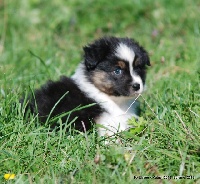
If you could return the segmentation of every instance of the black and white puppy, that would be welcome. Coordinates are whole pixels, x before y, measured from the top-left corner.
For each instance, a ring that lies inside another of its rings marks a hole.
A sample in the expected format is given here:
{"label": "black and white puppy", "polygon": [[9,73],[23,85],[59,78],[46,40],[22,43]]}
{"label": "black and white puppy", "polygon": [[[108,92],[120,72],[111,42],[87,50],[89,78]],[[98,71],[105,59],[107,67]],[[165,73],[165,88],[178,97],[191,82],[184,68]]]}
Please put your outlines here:
{"label": "black and white puppy", "polygon": [[[46,121],[49,115],[51,118],[63,113],[71,111],[72,112],[61,118],[63,123],[69,123],[74,120],[72,124],[74,128],[82,131],[90,129],[93,122],[101,125],[98,131],[100,136],[109,135],[113,135],[114,133],[126,130],[130,127],[126,121],[132,117],[138,118],[136,111],[136,103],[127,111],[130,105],[138,95],[143,92],[144,88],[146,73],[146,65],[150,65],[150,61],[147,53],[144,48],[140,46],[137,42],[132,39],[126,38],[108,37],[104,37],[93,42],[83,48],[84,52],[84,60],[79,65],[73,76],[71,78],[63,77],[57,82],[50,81],[40,89],[35,91],[34,97],[29,99],[29,107],[33,113],[37,113],[41,121]],[[90,103],[95,105],[79,110],[72,110],[78,107],[89,105]],[[56,127],[56,123],[52,125]]]}

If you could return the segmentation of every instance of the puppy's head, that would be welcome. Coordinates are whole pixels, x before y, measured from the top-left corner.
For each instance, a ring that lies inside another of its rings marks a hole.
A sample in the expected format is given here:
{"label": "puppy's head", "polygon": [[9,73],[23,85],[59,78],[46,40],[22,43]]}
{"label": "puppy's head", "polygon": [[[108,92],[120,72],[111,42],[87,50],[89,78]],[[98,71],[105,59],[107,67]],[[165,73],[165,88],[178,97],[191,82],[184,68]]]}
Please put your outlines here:
{"label": "puppy's head", "polygon": [[84,60],[86,68],[85,74],[92,83],[101,91],[109,95],[114,96],[133,96],[137,93],[142,93],[144,89],[145,80],[146,74],[146,65],[150,65],[150,61],[147,53],[137,42],[132,39],[126,38],[106,37],[95,41],[95,42],[84,47]]}

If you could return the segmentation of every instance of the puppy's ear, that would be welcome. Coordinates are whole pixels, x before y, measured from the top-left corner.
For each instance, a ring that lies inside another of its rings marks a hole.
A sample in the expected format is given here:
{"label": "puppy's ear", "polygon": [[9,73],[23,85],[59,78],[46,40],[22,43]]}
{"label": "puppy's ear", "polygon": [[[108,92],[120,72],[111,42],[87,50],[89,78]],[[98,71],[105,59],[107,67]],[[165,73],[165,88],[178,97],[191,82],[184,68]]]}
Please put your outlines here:
{"label": "puppy's ear", "polygon": [[149,66],[151,66],[150,61],[150,59],[147,53],[144,58],[145,64]]}
{"label": "puppy's ear", "polygon": [[84,53],[85,64],[87,69],[89,70],[93,70],[98,64],[99,63],[104,60],[109,53],[110,51],[110,47],[108,42],[104,39],[100,39],[91,44],[87,46],[83,47]]}

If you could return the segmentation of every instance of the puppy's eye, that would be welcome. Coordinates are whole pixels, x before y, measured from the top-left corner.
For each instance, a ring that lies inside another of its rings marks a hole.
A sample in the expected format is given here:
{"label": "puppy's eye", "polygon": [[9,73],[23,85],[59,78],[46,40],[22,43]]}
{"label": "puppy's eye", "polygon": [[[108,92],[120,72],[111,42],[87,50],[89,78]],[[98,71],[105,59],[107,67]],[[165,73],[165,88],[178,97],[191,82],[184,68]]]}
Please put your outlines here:
{"label": "puppy's eye", "polygon": [[114,70],[114,74],[117,75],[121,75],[122,73],[122,69],[120,68],[118,68]]}

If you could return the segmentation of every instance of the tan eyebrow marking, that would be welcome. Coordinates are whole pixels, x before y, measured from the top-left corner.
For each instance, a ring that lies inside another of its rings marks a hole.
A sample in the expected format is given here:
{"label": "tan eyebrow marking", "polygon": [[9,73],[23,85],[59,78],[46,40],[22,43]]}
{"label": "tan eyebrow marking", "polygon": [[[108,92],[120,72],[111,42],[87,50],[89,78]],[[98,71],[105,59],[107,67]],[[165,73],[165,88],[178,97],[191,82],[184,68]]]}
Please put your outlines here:
{"label": "tan eyebrow marking", "polygon": [[121,69],[125,69],[126,67],[126,66],[125,62],[121,61],[118,61],[117,63],[117,67],[118,65]]}
{"label": "tan eyebrow marking", "polygon": [[140,65],[140,58],[136,57],[136,58],[133,63],[134,66],[136,66]]}

